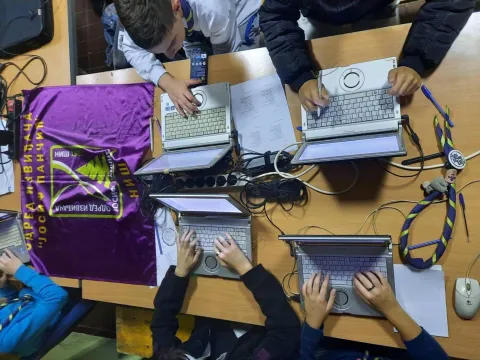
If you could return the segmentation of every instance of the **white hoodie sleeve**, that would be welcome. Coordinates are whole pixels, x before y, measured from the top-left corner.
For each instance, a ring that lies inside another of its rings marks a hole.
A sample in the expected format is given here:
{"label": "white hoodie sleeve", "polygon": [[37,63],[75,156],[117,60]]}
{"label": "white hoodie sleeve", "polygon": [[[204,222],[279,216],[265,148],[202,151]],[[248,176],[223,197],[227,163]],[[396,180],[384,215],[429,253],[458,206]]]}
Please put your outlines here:
{"label": "white hoodie sleeve", "polygon": [[154,85],[158,86],[158,82],[161,76],[166,73],[166,71],[162,64],[156,57],[154,54],[136,45],[125,30],[122,34],[119,35],[119,48],[124,54],[128,62],[135,68],[137,72],[144,80],[152,82]]}

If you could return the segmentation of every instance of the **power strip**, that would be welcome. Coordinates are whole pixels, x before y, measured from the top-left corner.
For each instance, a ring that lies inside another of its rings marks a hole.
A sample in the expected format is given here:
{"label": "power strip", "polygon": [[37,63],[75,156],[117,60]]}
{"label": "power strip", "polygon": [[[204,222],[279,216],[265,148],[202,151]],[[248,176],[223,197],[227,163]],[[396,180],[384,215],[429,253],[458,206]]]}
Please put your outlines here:
{"label": "power strip", "polygon": [[[200,176],[187,176],[177,177],[175,181],[175,186],[179,192],[196,191],[205,191],[209,189],[222,190],[228,191],[229,190],[239,190],[246,185],[250,178],[244,178],[241,173],[232,173],[231,175],[227,174],[223,174]],[[241,181],[238,179],[242,177]]]}

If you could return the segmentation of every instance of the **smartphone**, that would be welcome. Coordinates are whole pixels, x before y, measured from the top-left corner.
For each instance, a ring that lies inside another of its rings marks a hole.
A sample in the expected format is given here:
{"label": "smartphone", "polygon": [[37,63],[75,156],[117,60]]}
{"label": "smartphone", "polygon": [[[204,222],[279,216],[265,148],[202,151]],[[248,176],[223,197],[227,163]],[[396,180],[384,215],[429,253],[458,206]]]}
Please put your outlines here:
{"label": "smartphone", "polygon": [[202,82],[196,86],[207,85],[208,69],[208,57],[206,52],[201,48],[194,48],[191,52],[191,68],[190,79],[198,79]]}

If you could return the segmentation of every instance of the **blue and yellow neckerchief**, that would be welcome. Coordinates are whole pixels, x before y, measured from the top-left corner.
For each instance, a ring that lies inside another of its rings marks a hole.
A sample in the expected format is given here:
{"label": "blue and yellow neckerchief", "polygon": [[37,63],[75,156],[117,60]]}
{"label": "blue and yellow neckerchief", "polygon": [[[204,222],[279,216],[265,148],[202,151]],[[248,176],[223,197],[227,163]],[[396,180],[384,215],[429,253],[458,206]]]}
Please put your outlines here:
{"label": "blue and yellow neckerchief", "polygon": [[[445,251],[452,234],[456,216],[456,186],[455,182],[457,173],[465,167],[466,163],[465,159],[461,152],[455,150],[450,125],[445,120],[445,133],[443,132],[438,120],[436,115],[434,121],[435,131],[447,160],[445,180],[449,183],[447,194],[447,212],[442,234],[439,240],[435,240],[408,247],[408,238],[410,227],[414,220],[422,211],[443,194],[438,191],[433,191],[416,205],[409,214],[402,228],[400,236],[400,251],[401,255],[409,264],[418,269],[425,269],[430,267],[436,263],[441,257]],[[411,249],[427,246],[436,244],[435,250],[431,257],[426,260],[422,258],[413,258],[410,253]],[[447,114],[449,114],[449,110],[447,106]]]}
{"label": "blue and yellow neckerchief", "polygon": [[18,302],[19,304],[14,310],[0,325],[0,332],[6,327],[10,324],[10,323],[20,311],[23,308],[33,299],[30,295],[24,295],[23,297],[19,298],[15,298],[3,304],[0,304],[0,309],[1,309],[12,303]]}
{"label": "blue and yellow neckerchief", "polygon": [[190,5],[187,0],[180,0],[180,2],[184,18],[187,25],[187,30],[186,28],[187,33],[187,37],[193,35],[194,29],[193,31],[194,25],[194,23],[193,12]]}

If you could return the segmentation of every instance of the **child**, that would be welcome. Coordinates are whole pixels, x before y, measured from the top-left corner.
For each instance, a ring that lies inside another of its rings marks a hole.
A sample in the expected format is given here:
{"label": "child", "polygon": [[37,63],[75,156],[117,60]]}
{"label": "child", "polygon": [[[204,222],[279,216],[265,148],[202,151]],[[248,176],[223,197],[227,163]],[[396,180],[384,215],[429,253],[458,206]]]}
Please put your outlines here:
{"label": "child", "polygon": [[119,44],[127,60],[137,71],[142,78],[153,83],[163,89],[174,103],[179,113],[185,116],[185,111],[190,114],[197,111],[198,102],[187,88],[200,82],[196,80],[178,80],[166,72],[160,61],[156,58],[155,54],[164,54],[171,59],[185,44],[185,33],[188,32],[187,42],[197,42],[199,37],[208,38],[213,48],[213,53],[217,54],[237,51],[254,45],[258,46],[258,33],[252,34],[259,25],[256,16],[262,0],[113,0],[121,22],[126,31]]}
{"label": "child", "polygon": [[[397,301],[388,281],[378,272],[368,272],[364,273],[357,273],[354,279],[355,292],[368,304],[384,315],[399,332],[406,347],[406,351],[394,349],[387,354],[389,359],[435,360],[447,360],[448,356],[434,338],[412,320],[409,315],[405,312]],[[362,359],[366,360],[383,359],[382,354],[374,354],[375,350],[370,352],[356,348],[351,343],[343,341],[334,348],[328,345],[329,341],[334,340],[326,338],[323,333],[323,324],[333,307],[335,296],[335,289],[332,289],[328,296],[327,291],[329,278],[328,274],[320,285],[321,273],[313,275],[303,286],[302,290],[305,306],[306,318],[302,331],[300,360],[353,360]]]}
{"label": "child", "polygon": [[175,337],[178,327],[177,317],[183,304],[189,281],[189,274],[200,258],[201,250],[196,247],[197,241],[193,237],[193,231],[189,231],[177,240],[177,266],[169,269],[158,291],[154,301],[155,310],[153,316],[151,328],[153,334],[154,354],[152,359],[159,360],[212,359],[244,360],[251,359],[258,360],[292,359],[298,357],[294,354],[298,345],[300,332],[300,324],[297,316],[286,300],[282,288],[276,278],[264,269],[262,265],[253,266],[230,236],[220,237],[215,241],[215,252],[221,264],[229,267],[239,273],[244,284],[253,294],[266,318],[265,328],[255,326],[237,340],[228,323],[216,320],[197,317],[195,327],[189,340],[182,344],[179,339]]}
{"label": "child", "polygon": [[[307,111],[316,111],[318,106],[328,105],[328,96],[324,87],[320,94],[313,70],[314,65],[308,53],[303,31],[297,22],[300,17],[300,12],[312,23],[317,23],[320,28],[324,24],[342,25],[355,23],[368,17],[375,18],[384,9],[394,4],[395,0],[372,0],[368,1],[354,0],[266,0],[260,10],[260,27],[265,37],[265,43],[281,80],[291,86],[294,91],[298,91],[300,101]],[[404,45],[398,68],[391,70],[386,80],[393,86],[389,94],[396,96],[412,95],[421,85],[421,77],[438,66],[474,10],[476,0],[443,0],[427,1],[419,11],[416,19],[413,23]]]}
{"label": "child", "polygon": [[[0,258],[0,269],[3,273],[0,279],[0,297],[3,298],[3,303],[0,307],[0,354],[13,354],[23,357],[28,356],[38,351],[45,339],[47,331],[53,327],[59,319],[61,310],[67,301],[68,295],[66,291],[52,282],[49,278],[41,275],[24,265],[12,252],[7,249]],[[12,286],[7,283],[7,275],[12,275],[26,286],[19,292]]]}

